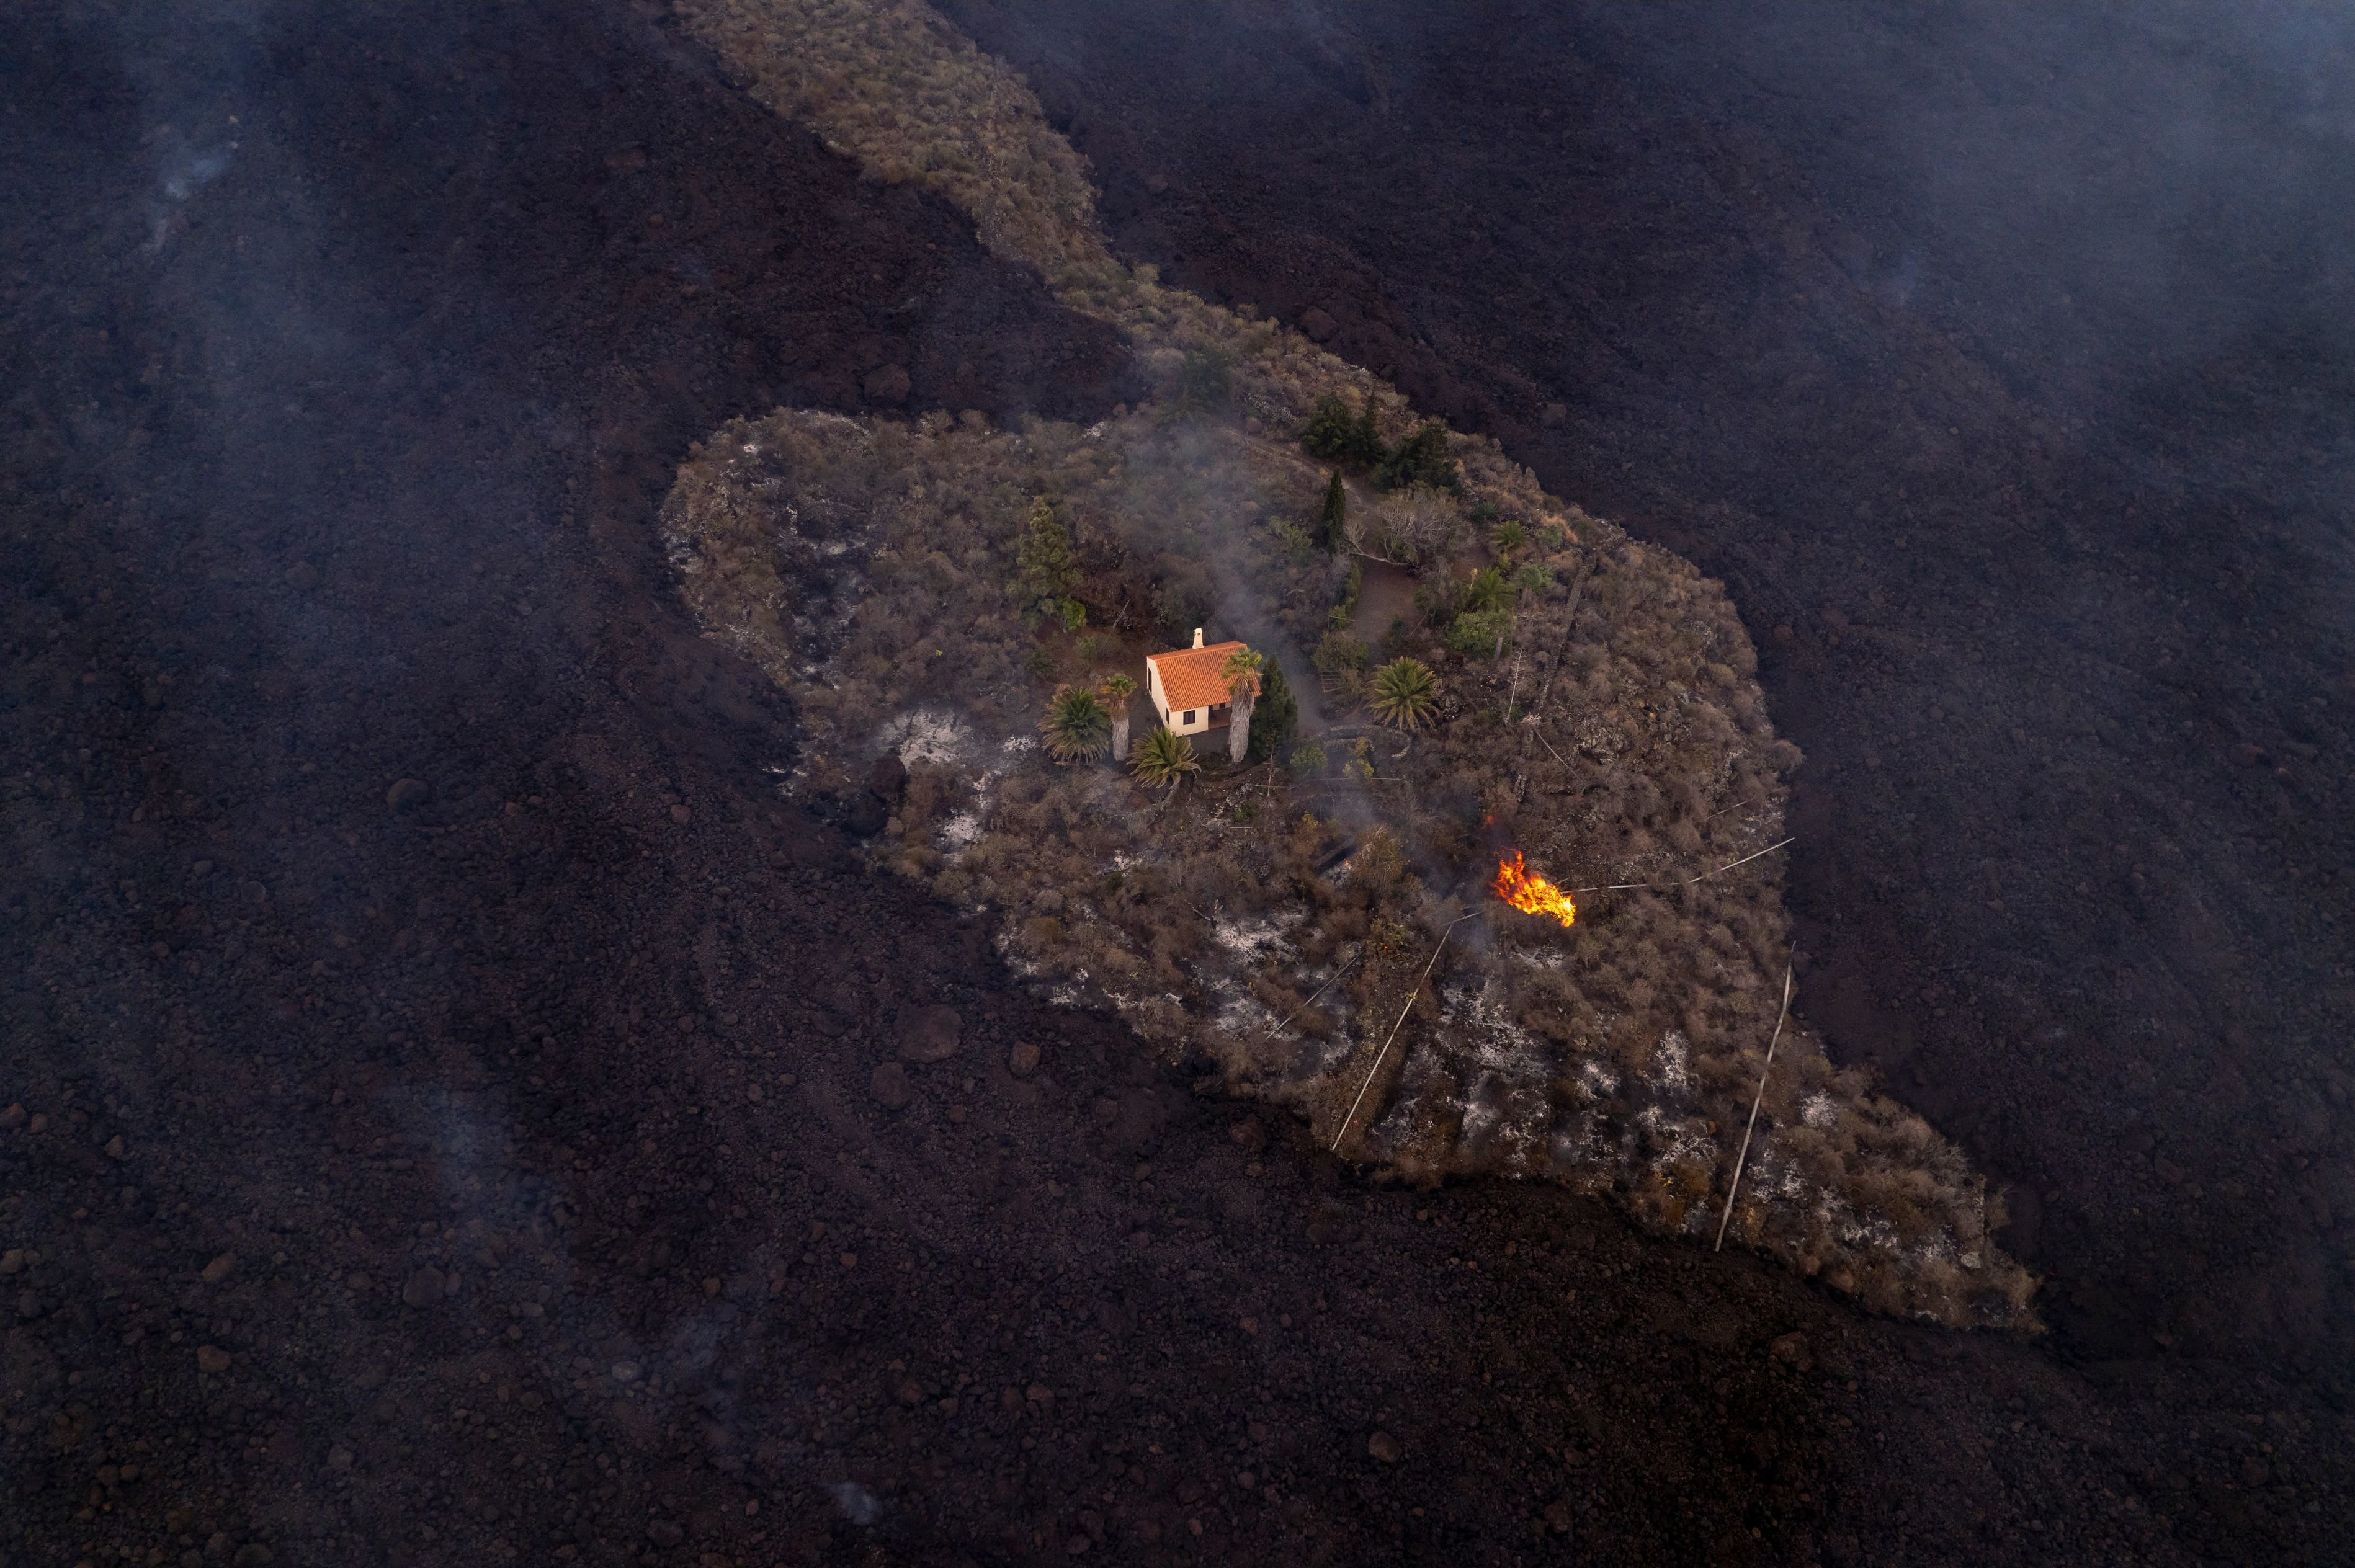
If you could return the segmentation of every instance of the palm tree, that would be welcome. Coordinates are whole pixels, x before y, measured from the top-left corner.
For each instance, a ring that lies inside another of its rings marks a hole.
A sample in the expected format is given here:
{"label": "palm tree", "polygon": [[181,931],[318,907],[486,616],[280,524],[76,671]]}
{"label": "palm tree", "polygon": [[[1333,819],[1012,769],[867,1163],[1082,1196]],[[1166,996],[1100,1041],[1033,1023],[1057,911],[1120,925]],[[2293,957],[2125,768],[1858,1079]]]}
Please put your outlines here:
{"label": "palm tree", "polygon": [[1221,671],[1231,699],[1229,744],[1231,763],[1239,766],[1243,760],[1249,743],[1249,731],[1252,709],[1263,687],[1261,673],[1265,656],[1243,647],[1230,654]]}
{"label": "palm tree", "polygon": [[1096,686],[1096,694],[1109,714],[1111,725],[1111,757],[1115,763],[1125,761],[1128,756],[1130,719],[1129,702],[1137,688],[1133,679],[1124,673],[1116,673],[1104,676]]}
{"label": "palm tree", "polygon": [[1379,719],[1403,729],[1415,729],[1429,722],[1436,711],[1438,683],[1430,668],[1413,658],[1402,656],[1378,669],[1371,683],[1370,705]]}
{"label": "palm tree", "polygon": [[1138,778],[1148,785],[1167,784],[1174,792],[1186,775],[1197,771],[1199,765],[1189,740],[1166,726],[1156,727],[1137,747],[1129,764]]}
{"label": "palm tree", "polygon": [[1502,604],[1508,586],[1503,574],[1497,567],[1482,567],[1460,588],[1460,607],[1462,610],[1476,613],[1494,609]]}
{"label": "palm tree", "polygon": [[1068,685],[1058,688],[1050,698],[1046,716],[1039,726],[1047,737],[1047,749],[1057,761],[1067,764],[1092,757],[1103,750],[1111,734],[1111,722],[1094,693],[1083,687]]}

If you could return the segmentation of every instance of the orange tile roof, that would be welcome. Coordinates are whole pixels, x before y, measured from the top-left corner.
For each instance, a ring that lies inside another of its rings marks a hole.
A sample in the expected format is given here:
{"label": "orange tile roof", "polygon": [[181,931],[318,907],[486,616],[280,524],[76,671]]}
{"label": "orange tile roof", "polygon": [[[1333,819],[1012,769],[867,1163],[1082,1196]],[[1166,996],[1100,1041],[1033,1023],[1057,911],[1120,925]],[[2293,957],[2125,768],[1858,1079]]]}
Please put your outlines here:
{"label": "orange tile roof", "polygon": [[1173,651],[1148,656],[1148,662],[1157,670],[1165,699],[1171,712],[1181,712],[1225,705],[1231,700],[1223,667],[1229,655],[1246,647],[1242,641],[1230,641],[1199,648]]}

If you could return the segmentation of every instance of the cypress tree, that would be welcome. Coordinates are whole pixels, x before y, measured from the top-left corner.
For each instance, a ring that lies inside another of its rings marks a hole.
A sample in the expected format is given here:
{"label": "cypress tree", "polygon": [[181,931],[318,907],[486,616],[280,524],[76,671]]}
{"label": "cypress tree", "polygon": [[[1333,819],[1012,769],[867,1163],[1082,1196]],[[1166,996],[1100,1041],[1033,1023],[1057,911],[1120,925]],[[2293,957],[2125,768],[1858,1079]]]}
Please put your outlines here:
{"label": "cypress tree", "polygon": [[1282,754],[1297,730],[1298,703],[1284,678],[1280,665],[1271,657],[1262,671],[1262,691],[1252,711],[1247,759],[1254,762]]}
{"label": "cypress tree", "polygon": [[1317,534],[1318,542],[1327,552],[1337,555],[1347,547],[1347,496],[1340,471],[1337,467],[1331,474],[1321,508]]}
{"label": "cypress tree", "polygon": [[1034,622],[1050,615],[1060,620],[1067,629],[1074,630],[1085,624],[1085,609],[1075,597],[1081,576],[1069,533],[1043,496],[1033,504],[1018,547],[1018,593],[1027,619]]}

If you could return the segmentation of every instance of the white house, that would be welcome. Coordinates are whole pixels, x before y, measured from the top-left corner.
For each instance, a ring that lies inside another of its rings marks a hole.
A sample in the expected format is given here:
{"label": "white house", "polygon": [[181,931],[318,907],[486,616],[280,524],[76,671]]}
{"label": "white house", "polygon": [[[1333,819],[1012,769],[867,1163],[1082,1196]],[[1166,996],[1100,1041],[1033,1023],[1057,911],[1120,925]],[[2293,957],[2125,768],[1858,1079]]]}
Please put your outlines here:
{"label": "white house", "polygon": [[1192,735],[1229,726],[1231,700],[1224,667],[1231,654],[1246,649],[1246,644],[1233,641],[1205,646],[1201,629],[1194,630],[1192,648],[1148,655],[1146,689],[1162,725],[1181,735]]}

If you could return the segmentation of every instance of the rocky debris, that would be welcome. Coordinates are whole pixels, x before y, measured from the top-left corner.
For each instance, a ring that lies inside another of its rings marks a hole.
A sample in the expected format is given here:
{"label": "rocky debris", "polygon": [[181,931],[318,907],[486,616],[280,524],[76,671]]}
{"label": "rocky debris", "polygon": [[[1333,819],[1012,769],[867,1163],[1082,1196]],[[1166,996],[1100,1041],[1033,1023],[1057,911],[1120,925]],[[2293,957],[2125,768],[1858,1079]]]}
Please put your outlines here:
{"label": "rocky debris", "polygon": [[397,813],[411,811],[428,802],[432,797],[432,788],[423,780],[413,778],[402,778],[391,784],[387,790],[385,798],[388,807]]}
{"label": "rocky debris", "polygon": [[1402,1446],[1398,1438],[1386,1430],[1376,1430],[1368,1438],[1367,1452],[1371,1457],[1385,1465],[1395,1465],[1401,1460],[1403,1454]]}
{"label": "rocky debris", "polygon": [[234,1254],[224,1252],[214,1258],[202,1268],[199,1277],[206,1285],[217,1285],[228,1277],[237,1266],[238,1261]]}
{"label": "rocky debris", "polygon": [[233,1362],[229,1352],[208,1343],[198,1347],[196,1352],[196,1360],[199,1371],[206,1373],[217,1374],[228,1372]]}
{"label": "rocky debris", "polygon": [[308,593],[316,588],[321,580],[318,569],[309,562],[298,562],[287,568],[282,577],[289,588],[299,593]]}
{"label": "rocky debris", "polygon": [[1800,1372],[1810,1371],[1814,1364],[1814,1357],[1806,1335],[1802,1332],[1795,1330],[1777,1337],[1771,1341],[1770,1353],[1774,1361]]}
{"label": "rocky debris", "polygon": [[413,1308],[424,1307],[438,1302],[443,1298],[449,1286],[449,1278],[439,1268],[428,1266],[415,1270],[406,1278],[401,1294],[403,1303]]}
{"label": "rocky debris", "polygon": [[897,1062],[885,1062],[873,1068],[868,1086],[870,1096],[886,1109],[896,1111],[906,1107],[912,1100],[913,1086],[905,1068]]}
{"label": "rocky debris", "polygon": [[924,1065],[946,1060],[956,1053],[961,1039],[962,1021],[955,1010],[943,1005],[930,1005],[920,1008],[901,1009],[898,1016],[898,1051],[902,1060]]}
{"label": "rocky debris", "polygon": [[1023,1040],[1014,1044],[1008,1053],[1007,1068],[1010,1074],[1018,1079],[1027,1078],[1036,1072],[1041,1063],[1041,1050],[1036,1044]]}

